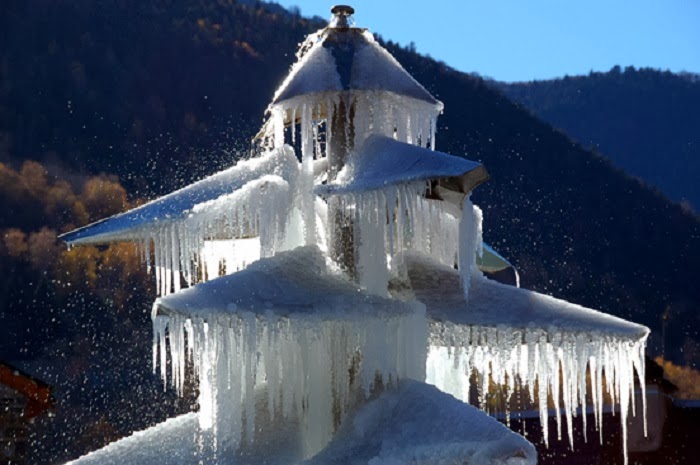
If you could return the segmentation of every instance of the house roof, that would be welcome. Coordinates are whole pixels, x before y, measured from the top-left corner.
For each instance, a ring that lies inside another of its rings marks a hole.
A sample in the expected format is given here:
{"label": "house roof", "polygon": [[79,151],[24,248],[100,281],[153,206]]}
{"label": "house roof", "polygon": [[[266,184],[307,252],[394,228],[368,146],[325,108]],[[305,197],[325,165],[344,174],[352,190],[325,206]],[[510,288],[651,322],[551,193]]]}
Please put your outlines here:
{"label": "house roof", "polygon": [[52,407],[54,403],[52,395],[52,388],[47,384],[25,373],[11,365],[5,362],[0,362],[0,383],[14,390],[27,398],[27,404],[23,415],[27,418],[33,418]]}
{"label": "house roof", "polygon": [[[532,464],[536,462],[536,450],[532,444],[490,416],[429,385],[416,381],[406,380],[395,390],[389,390],[365,405],[342,426],[335,439],[316,455],[303,463],[307,465],[325,464],[370,463],[379,460],[395,460],[404,463],[420,457],[440,458],[444,461],[472,460],[476,463],[501,463],[503,459],[514,458],[521,464]],[[167,464],[184,463],[200,457],[201,451],[197,439],[199,413],[189,413],[174,418],[115,442],[65,465],[145,465],[155,463]],[[266,464],[298,463],[300,453],[292,447],[294,433],[280,428],[273,443],[247,451],[253,459],[263,456]],[[286,448],[275,447],[280,444],[290,443]]]}
{"label": "house roof", "polygon": [[530,465],[537,463],[537,453],[534,446],[524,438],[484,412],[453,397],[428,384],[413,380],[408,380],[399,384],[398,389],[385,391],[380,397],[369,402],[343,424],[332,442],[316,456],[307,461],[302,465],[336,465],[352,463],[464,463],[484,464],[511,463]]}
{"label": "house roof", "polygon": [[188,413],[167,420],[146,430],[137,432],[127,437],[111,443],[97,451],[91,452],[73,461],[67,463],[66,465],[148,465],[156,463],[163,465],[189,463],[195,461],[198,453],[196,432],[198,428],[198,413]]}

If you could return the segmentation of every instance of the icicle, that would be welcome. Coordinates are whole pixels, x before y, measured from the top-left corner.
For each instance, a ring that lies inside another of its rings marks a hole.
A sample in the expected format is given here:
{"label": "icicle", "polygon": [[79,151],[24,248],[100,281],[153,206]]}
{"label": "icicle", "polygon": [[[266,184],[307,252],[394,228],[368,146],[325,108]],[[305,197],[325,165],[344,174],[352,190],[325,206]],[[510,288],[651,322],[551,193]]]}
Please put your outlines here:
{"label": "icicle", "polygon": [[164,249],[163,254],[165,258],[165,265],[164,270],[165,280],[164,278],[165,286],[162,295],[166,295],[172,292],[172,271],[174,268],[174,259],[172,245],[172,237],[170,225],[167,226],[163,227],[161,237],[163,241],[163,247]]}
{"label": "icicle", "polygon": [[388,229],[388,234],[389,254],[393,257],[395,250],[394,242],[396,231],[400,231],[400,229],[394,227],[396,214],[395,213],[397,206],[397,193],[395,189],[386,189],[383,193],[387,207]]}
{"label": "icicle", "polygon": [[326,158],[329,158],[330,153],[330,149],[332,146],[332,132],[333,120],[335,108],[335,104],[332,98],[327,97],[325,101],[326,113],[325,136]]}
{"label": "icicle", "polygon": [[158,354],[159,342],[160,334],[162,330],[162,326],[161,324],[162,320],[158,320],[156,317],[157,304],[154,304],[152,312],[153,329],[152,352],[152,366],[153,374],[156,374],[157,370],[158,362]]}
{"label": "icicle", "polygon": [[[530,397],[538,400],[540,421],[545,445],[549,443],[548,418],[548,399],[550,394],[555,406],[558,436],[561,436],[560,398],[563,399],[564,414],[567,422],[567,436],[573,449],[573,416],[580,407],[585,422],[586,410],[586,378],[590,373],[591,391],[595,423],[602,443],[603,403],[603,389],[618,404],[626,458],[626,423],[634,398],[634,370],[642,380],[644,367],[642,363],[646,339],[631,339],[596,333],[580,333],[546,332],[542,330],[499,327],[495,336],[496,329],[489,327],[469,326],[471,335],[466,335],[463,328],[447,323],[432,322],[431,331],[431,348],[429,354],[429,365],[427,381],[459,398],[465,398],[470,381],[471,368],[479,375],[480,396],[483,403],[489,386],[484,380],[493,379],[495,383],[505,383],[507,378],[513,377],[528,390]],[[508,381],[507,397],[515,382]]]}
{"label": "icicle", "polygon": [[172,225],[170,229],[171,238],[170,243],[171,241],[172,269],[172,276],[174,292],[178,292],[180,289],[180,279],[181,275],[180,270],[181,258],[181,254],[179,240],[180,235],[177,230],[177,225]]}
{"label": "icicle", "polygon": [[460,271],[462,287],[465,297],[468,298],[471,276],[473,271],[476,267],[476,253],[479,246],[479,232],[481,228],[480,219],[475,212],[475,208],[468,196],[463,200],[463,211],[459,226],[459,248],[458,267]]}
{"label": "icicle", "polygon": [[639,385],[640,385],[642,402],[644,431],[644,436],[648,438],[647,411],[646,386],[646,380],[644,379],[645,367],[645,349],[644,345],[638,345],[636,346],[637,352],[633,360],[634,369],[637,373]]}
{"label": "icicle", "polygon": [[387,296],[388,274],[386,255],[385,232],[387,204],[383,193],[373,192],[357,196],[355,214],[355,241],[357,252],[357,269],[359,285],[372,294]]}
{"label": "icicle", "polygon": [[156,280],[156,289],[158,294],[162,296],[161,280],[162,276],[161,275],[162,264],[161,263],[161,253],[160,242],[157,233],[153,236],[154,252],[154,273]]}
{"label": "icicle", "polygon": [[152,270],[151,255],[151,246],[152,240],[150,234],[147,233],[145,237],[145,243],[144,250],[147,273],[151,274]]}
{"label": "icicle", "polygon": [[[320,142],[319,123],[318,121],[314,120],[312,127],[313,149],[315,159],[319,159],[322,158],[322,154]],[[316,114],[320,114],[320,108],[318,108]]]}
{"label": "icicle", "polygon": [[163,319],[162,318],[158,330],[158,346],[160,358],[161,377],[163,381],[164,389],[167,388],[167,367],[166,336],[167,320]]}
{"label": "icicle", "polygon": [[272,112],[272,119],[274,143],[274,148],[278,148],[284,146],[284,127],[285,129],[284,120],[287,113],[280,107],[273,107]]}
{"label": "icicle", "polygon": [[[583,425],[583,430],[584,442],[588,442],[587,433],[587,399],[586,372],[587,362],[590,360],[588,342],[585,335],[579,335],[576,340],[575,357],[576,357],[577,371],[576,376],[578,379],[578,397],[575,401],[575,405],[581,405],[581,409]],[[591,367],[591,374],[593,370],[593,367]]]}
{"label": "icicle", "polygon": [[[154,352],[160,355],[161,375],[165,380],[166,350],[170,352],[172,382],[181,394],[185,376],[184,369],[189,355],[199,379],[200,427],[215,437],[219,448],[238,448],[242,441],[254,441],[258,414],[264,413],[272,418],[276,410],[285,418],[294,418],[302,425],[306,456],[313,455],[329,441],[337,424],[338,412],[342,416],[350,409],[358,387],[366,396],[370,393],[377,374],[386,382],[406,378],[421,378],[425,376],[425,356],[418,341],[428,338],[423,305],[396,302],[396,308],[387,308],[384,314],[376,315],[376,307],[339,309],[347,318],[324,320],[313,314],[291,318],[281,317],[271,312],[262,314],[240,311],[203,320],[178,316],[154,316]],[[255,406],[255,386],[264,386],[268,391],[267,402]],[[336,389],[326,388],[330,374]],[[166,325],[170,335],[168,348],[165,343]]]}
{"label": "icicle", "polygon": [[302,107],[301,126],[302,148],[302,166],[300,178],[300,189],[302,216],[304,221],[304,226],[305,244],[309,245],[317,243],[316,236],[315,213],[312,193],[314,180],[313,171],[313,156],[312,109],[310,105],[304,104]]}

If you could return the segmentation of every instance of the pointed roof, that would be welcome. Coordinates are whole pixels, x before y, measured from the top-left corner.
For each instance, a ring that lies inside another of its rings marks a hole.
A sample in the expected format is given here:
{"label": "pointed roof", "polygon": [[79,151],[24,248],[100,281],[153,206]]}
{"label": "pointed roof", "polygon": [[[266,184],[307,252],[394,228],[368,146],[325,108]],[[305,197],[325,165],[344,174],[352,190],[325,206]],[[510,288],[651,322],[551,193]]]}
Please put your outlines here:
{"label": "pointed roof", "polygon": [[437,100],[402,67],[394,57],[374,40],[373,35],[364,29],[327,27],[315,35],[310,36],[311,45],[309,50],[303,53],[273,98],[272,105],[304,95],[327,92],[335,92],[351,90],[368,91],[385,91],[412,98],[442,107],[442,103]]}

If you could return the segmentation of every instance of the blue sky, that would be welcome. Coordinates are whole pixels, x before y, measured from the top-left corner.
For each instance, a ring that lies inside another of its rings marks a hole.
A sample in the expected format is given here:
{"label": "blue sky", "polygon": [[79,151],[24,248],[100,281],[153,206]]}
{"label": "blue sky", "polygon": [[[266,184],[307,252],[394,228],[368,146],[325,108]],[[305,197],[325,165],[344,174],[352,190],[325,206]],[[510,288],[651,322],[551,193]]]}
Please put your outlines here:
{"label": "blue sky", "polygon": [[[456,0],[452,1],[436,0],[357,0],[348,2],[356,8],[355,23],[403,45],[414,42],[418,51],[444,61],[460,71],[474,72],[503,81],[522,81],[587,73],[591,70],[606,71],[615,65],[658,68],[679,71],[700,72],[700,0]],[[276,2],[286,7],[298,6],[304,16],[317,15],[328,19],[331,2],[304,0],[284,0]]]}

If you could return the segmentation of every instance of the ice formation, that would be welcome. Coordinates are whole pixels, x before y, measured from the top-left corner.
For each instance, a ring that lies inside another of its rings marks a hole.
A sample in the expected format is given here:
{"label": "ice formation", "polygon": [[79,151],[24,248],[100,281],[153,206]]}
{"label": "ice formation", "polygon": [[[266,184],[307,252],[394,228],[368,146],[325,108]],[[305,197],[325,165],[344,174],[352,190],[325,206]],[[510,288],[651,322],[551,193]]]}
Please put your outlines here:
{"label": "ice formation", "polygon": [[[245,270],[157,300],[154,306],[154,363],[159,364],[162,378],[168,379],[178,391],[182,391],[188,363],[192,365],[200,381],[200,427],[216,436],[217,449],[237,449],[242,441],[253,442],[256,429],[256,415],[294,417],[302,424],[305,456],[311,456],[325,445],[349,408],[378,388],[375,384],[395,384],[402,379],[423,379],[425,371],[425,348],[414,342],[428,340],[423,306],[416,302],[403,302],[365,294],[348,280],[330,273],[320,249],[310,245],[256,262]],[[256,410],[255,389],[267,391],[267,404]]]}
{"label": "ice formation", "polygon": [[[443,461],[530,464],[536,459],[531,445],[470,408],[414,380],[426,381],[467,402],[472,379],[477,379],[482,409],[492,382],[504,386],[507,398],[522,387],[539,406],[543,432],[547,439],[548,401],[553,401],[561,437],[562,411],[573,448],[572,419],[590,403],[600,435],[605,394],[618,405],[625,439],[627,413],[634,410],[634,372],[644,388],[644,351],[648,328],[540,294],[487,280],[480,269],[500,270],[510,265],[488,247],[483,259],[482,211],[471,202],[470,192],[489,177],[481,164],[435,151],[437,118],[443,107],[362,29],[332,26],[309,36],[302,45],[297,61],[267,110],[267,120],[258,137],[259,156],[143,206],[62,236],[72,245],[124,240],[136,241],[154,272],[161,297],[153,307],[153,362],[163,379],[181,393],[190,366],[199,383],[199,455],[214,462],[227,463],[284,436],[300,447],[300,454],[281,463],[295,463],[328,447],[308,463],[343,463],[353,448],[374,447],[364,463]],[[399,421],[414,433],[402,437],[382,424]],[[409,410],[398,407],[425,401],[436,407]],[[387,390],[373,403],[367,399]]]}
{"label": "ice formation", "polygon": [[[612,316],[530,291],[486,280],[477,270],[471,277],[468,301],[457,290],[463,277],[452,269],[422,255],[409,254],[403,258],[411,288],[418,300],[425,304],[430,323],[430,349],[428,355],[427,381],[468,402],[472,371],[477,374],[481,407],[485,409],[491,383],[503,386],[507,400],[521,387],[539,407],[544,439],[548,441],[548,398],[553,402],[558,427],[557,436],[561,439],[562,409],[566,420],[569,441],[573,448],[573,419],[579,409],[585,413],[588,401],[592,404],[596,425],[602,442],[602,421],[604,392],[619,408],[624,444],[626,440],[627,414],[637,412],[634,403],[634,378],[635,372],[644,391],[644,352],[648,329]],[[585,434],[586,414],[582,416]],[[645,416],[646,406],[644,402],[641,407]]]}
{"label": "ice formation", "polygon": [[[61,237],[70,245],[77,245],[124,240],[134,241],[139,245],[144,259],[148,264],[149,270],[153,269],[159,294],[164,295],[179,290],[183,282],[189,285],[220,276],[220,267],[228,274],[245,266],[247,257],[251,257],[250,241],[236,241],[236,239],[258,238],[259,251],[252,256],[271,256],[277,251],[300,245],[293,234],[287,234],[287,226],[293,222],[292,200],[298,193],[299,166],[291,147],[284,146],[254,159],[243,161],[231,168],[157,200],[130,211],[71,232]],[[236,257],[237,249],[244,253]]]}

